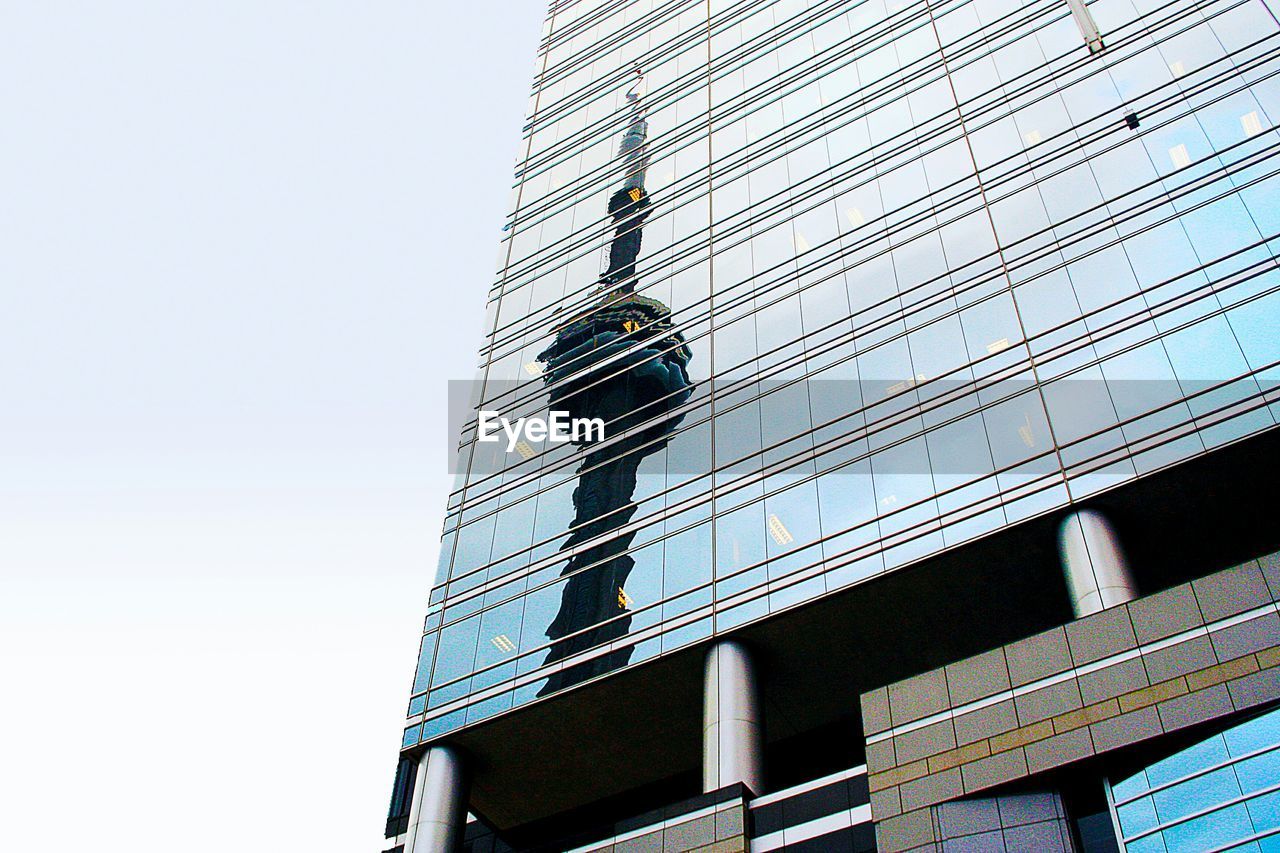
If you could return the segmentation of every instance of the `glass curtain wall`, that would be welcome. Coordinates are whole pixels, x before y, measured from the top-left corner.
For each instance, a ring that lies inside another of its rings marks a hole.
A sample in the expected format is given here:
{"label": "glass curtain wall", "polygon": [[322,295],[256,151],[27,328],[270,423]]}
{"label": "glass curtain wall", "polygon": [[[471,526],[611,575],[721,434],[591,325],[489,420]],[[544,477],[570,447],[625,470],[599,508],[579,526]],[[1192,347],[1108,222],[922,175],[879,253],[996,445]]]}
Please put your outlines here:
{"label": "glass curtain wall", "polygon": [[1110,795],[1125,849],[1134,853],[1152,851],[1248,851],[1264,853],[1280,850],[1280,710],[1272,710],[1151,764],[1134,775],[1112,783]]}
{"label": "glass curtain wall", "polygon": [[471,403],[513,419],[560,407],[605,417],[610,438],[603,443],[477,443],[475,417],[466,428],[403,741],[406,747],[864,579],[1275,425],[1280,306],[1277,242],[1280,237],[1280,24],[1264,0],[1096,0],[1084,7],[1102,42],[1092,50],[1066,0],[773,0],[574,0],[552,4],[544,29]]}

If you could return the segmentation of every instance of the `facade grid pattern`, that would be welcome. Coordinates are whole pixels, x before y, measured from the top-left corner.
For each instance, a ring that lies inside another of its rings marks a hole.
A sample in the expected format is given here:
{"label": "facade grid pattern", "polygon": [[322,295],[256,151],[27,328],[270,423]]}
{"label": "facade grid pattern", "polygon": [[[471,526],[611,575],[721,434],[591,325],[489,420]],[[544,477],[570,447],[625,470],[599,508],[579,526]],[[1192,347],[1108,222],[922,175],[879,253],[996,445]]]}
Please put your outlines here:
{"label": "facade grid pattern", "polygon": [[[1280,24],[1265,0],[1097,0],[1084,6],[1106,47],[1091,50],[1067,0],[773,0],[575,0],[551,4],[544,30],[471,405],[515,418],[545,412],[558,388],[605,395],[628,384],[638,368],[681,360],[688,377],[652,416],[616,413],[600,446],[526,445],[519,453],[478,441],[475,417],[465,427],[402,746],[410,748],[624,666],[630,666],[896,568],[1275,426],[1280,304]],[[602,359],[594,348],[549,368],[544,357],[571,326],[611,310],[603,276],[617,240],[644,235],[627,291],[659,312]],[[620,225],[609,204],[621,180],[617,140],[635,124],[625,93],[643,75],[647,212]],[[610,498],[589,506],[590,483],[620,481]]]}

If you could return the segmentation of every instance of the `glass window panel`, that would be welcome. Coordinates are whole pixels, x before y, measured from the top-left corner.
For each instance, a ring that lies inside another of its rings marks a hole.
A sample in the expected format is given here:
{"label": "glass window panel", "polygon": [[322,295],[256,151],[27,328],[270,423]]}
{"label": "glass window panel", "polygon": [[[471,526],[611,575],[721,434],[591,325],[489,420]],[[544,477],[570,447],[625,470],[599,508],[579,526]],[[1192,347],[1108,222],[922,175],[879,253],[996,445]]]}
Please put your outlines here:
{"label": "glass window panel", "polygon": [[1218,734],[1198,744],[1187,748],[1147,768],[1147,776],[1152,786],[1159,786],[1181,778],[1225,760],[1228,756],[1224,739]]}
{"label": "glass window panel", "polygon": [[[457,548],[450,577],[456,578],[483,567],[488,563],[492,551],[494,530],[496,526],[496,516],[491,514],[465,525],[459,532]],[[479,572],[459,586],[459,590],[471,588],[484,580],[484,572]]]}
{"label": "glass window panel", "polygon": [[[816,485],[810,480],[768,496],[765,501],[765,543],[768,556],[776,562],[770,564],[771,578],[775,573],[775,565],[780,565],[776,558],[780,555],[793,550],[802,544],[815,541],[821,536]],[[787,479],[793,478],[779,475],[768,479],[766,489],[775,488]],[[808,555],[809,562],[821,555]]]}
{"label": "glass window panel", "polygon": [[1151,157],[1138,139],[1134,139],[1108,151],[1100,152],[1090,158],[1089,165],[1106,199],[1118,199],[1133,189],[1156,178],[1157,174]]}
{"label": "glass window panel", "polygon": [[766,462],[771,462],[794,454],[813,445],[808,432],[812,427],[809,406],[809,383],[801,381],[788,384],[779,384],[775,382],[763,383],[768,392],[761,400],[761,424],[763,441],[766,447],[798,437],[796,441],[784,444],[773,452],[766,454]]}
{"label": "glass window panel", "polygon": [[[1273,750],[1242,761],[1234,766],[1243,793],[1250,793],[1280,783],[1280,749]],[[1270,745],[1280,744],[1280,736],[1274,736]]]}
{"label": "glass window panel", "polygon": [[1241,792],[1233,768],[1228,766],[1196,777],[1185,782],[1157,791],[1152,798],[1161,821],[1167,823],[1210,808],[1215,805],[1237,797]]}
{"label": "glass window panel", "polygon": [[1162,830],[1167,846],[1173,850],[1208,850],[1247,838],[1253,831],[1247,808],[1243,802]]}
{"label": "glass window panel", "polygon": [[765,539],[767,535],[763,503],[756,502],[728,513],[718,515],[716,519],[716,576],[724,576],[763,560],[765,556]]}
{"label": "glass window panel", "polygon": [[[440,650],[432,678],[432,686],[438,687],[468,674],[473,670],[480,620],[480,616],[473,616],[444,628],[440,640]],[[432,691],[429,703],[431,707],[465,694],[468,687],[468,680],[464,679],[456,684]]]}
{"label": "glass window panel", "polygon": [[[711,537],[711,524],[701,524],[695,527],[677,533],[667,538],[664,543],[663,566],[663,585],[662,592],[664,599],[712,581]],[[681,523],[687,523],[688,519],[681,518]]]}
{"label": "glass window panel", "polygon": [[422,740],[428,740],[443,735],[460,727],[464,724],[467,710],[463,708],[435,718],[426,720],[422,726]]}
{"label": "glass window panel", "polygon": [[1240,194],[1241,199],[1257,228],[1267,234],[1274,234],[1280,231],[1280,178],[1272,177],[1243,189]]}
{"label": "glass window panel", "polygon": [[1145,769],[1118,782],[1112,782],[1113,796],[1118,800],[1123,800],[1131,798],[1150,789],[1151,785],[1147,779]]}
{"label": "glass window panel", "polygon": [[1199,256],[1205,260],[1220,258],[1258,239],[1260,235],[1240,200],[1235,197],[1226,197],[1202,208],[1183,214],[1182,221]]}
{"label": "glass window panel", "polygon": [[1135,801],[1118,807],[1117,812],[1123,834],[1127,837],[1156,827],[1159,823],[1151,797],[1144,797]]}
{"label": "glass window panel", "polygon": [[[732,408],[727,407],[715,417],[716,462],[720,467],[760,452],[762,447],[762,429],[760,419],[760,402],[754,398],[760,394],[760,383],[752,383],[744,387],[727,402]],[[743,404],[742,399],[751,399]]]}
{"label": "glass window panel", "polygon": [[[1280,744],[1280,713],[1268,713],[1232,728],[1224,733],[1224,739],[1229,753],[1233,756],[1240,756]],[[1276,780],[1280,780],[1279,774]]]}
{"label": "glass window panel", "polygon": [[[513,661],[520,648],[521,626],[524,604],[521,599],[515,599],[484,612],[479,632],[478,647],[474,668],[478,670],[492,665]],[[504,678],[515,674],[515,666],[498,667],[477,678],[473,688],[496,683]]]}
{"label": "glass window panel", "polygon": [[430,682],[430,673],[439,634],[437,631],[423,635],[420,645],[420,652],[412,692],[419,693],[426,690]]}
{"label": "glass window panel", "polygon": [[469,724],[474,723],[511,708],[513,703],[513,692],[509,690],[472,705],[467,708],[466,722]]}
{"label": "glass window panel", "polygon": [[1129,853],[1167,853],[1167,849],[1164,843],[1163,837],[1160,833],[1156,833],[1129,843],[1126,846]]}
{"label": "glass window panel", "polygon": [[989,208],[1002,246],[1009,247],[1022,243],[1016,247],[1019,253],[1026,252],[1052,241],[1052,233],[1049,229],[1050,219],[1038,186],[1032,186],[991,204]]}
{"label": "glass window panel", "polygon": [[1255,832],[1264,832],[1280,829],[1280,791],[1276,791],[1247,801],[1247,809]]}
{"label": "glass window panel", "polygon": [[[538,587],[522,598],[523,610],[519,648],[526,651],[545,644],[549,639],[547,633],[560,608],[566,583],[562,580],[547,586],[541,586],[545,581],[559,573],[558,569],[540,571],[530,582],[530,588]],[[521,673],[529,671],[542,664],[543,654],[521,657],[518,668]]]}

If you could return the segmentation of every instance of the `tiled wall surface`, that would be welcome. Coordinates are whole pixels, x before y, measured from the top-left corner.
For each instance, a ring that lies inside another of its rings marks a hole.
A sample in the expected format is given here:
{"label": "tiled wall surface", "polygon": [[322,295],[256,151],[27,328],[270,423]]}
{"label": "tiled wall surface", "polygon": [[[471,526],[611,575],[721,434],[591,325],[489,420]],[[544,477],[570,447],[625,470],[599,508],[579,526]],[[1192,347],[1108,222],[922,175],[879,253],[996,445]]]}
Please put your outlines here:
{"label": "tiled wall surface", "polygon": [[1280,554],[1274,554],[1067,624],[1023,640],[862,695],[871,806],[881,851],[931,848],[938,836],[930,806],[1280,698]]}
{"label": "tiled wall surface", "polygon": [[1041,792],[943,803],[932,810],[935,834],[945,849],[952,847],[968,851],[983,850],[1035,851],[1039,853],[1068,853],[1073,850],[1070,831],[1061,799],[1055,792]]}

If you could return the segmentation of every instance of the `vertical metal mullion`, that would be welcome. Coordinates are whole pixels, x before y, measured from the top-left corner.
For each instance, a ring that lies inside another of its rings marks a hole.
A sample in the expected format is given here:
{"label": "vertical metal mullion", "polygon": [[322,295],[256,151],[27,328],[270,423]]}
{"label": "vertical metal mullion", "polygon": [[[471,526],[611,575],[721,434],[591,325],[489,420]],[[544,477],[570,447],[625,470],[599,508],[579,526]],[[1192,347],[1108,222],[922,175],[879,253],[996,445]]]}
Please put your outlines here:
{"label": "vertical metal mullion", "polygon": [[1109,776],[1104,776],[1102,780],[1105,795],[1111,820],[1111,824],[1116,841],[1118,849],[1123,853],[1128,850],[1126,845],[1125,845],[1112,790],[1112,784]]}

